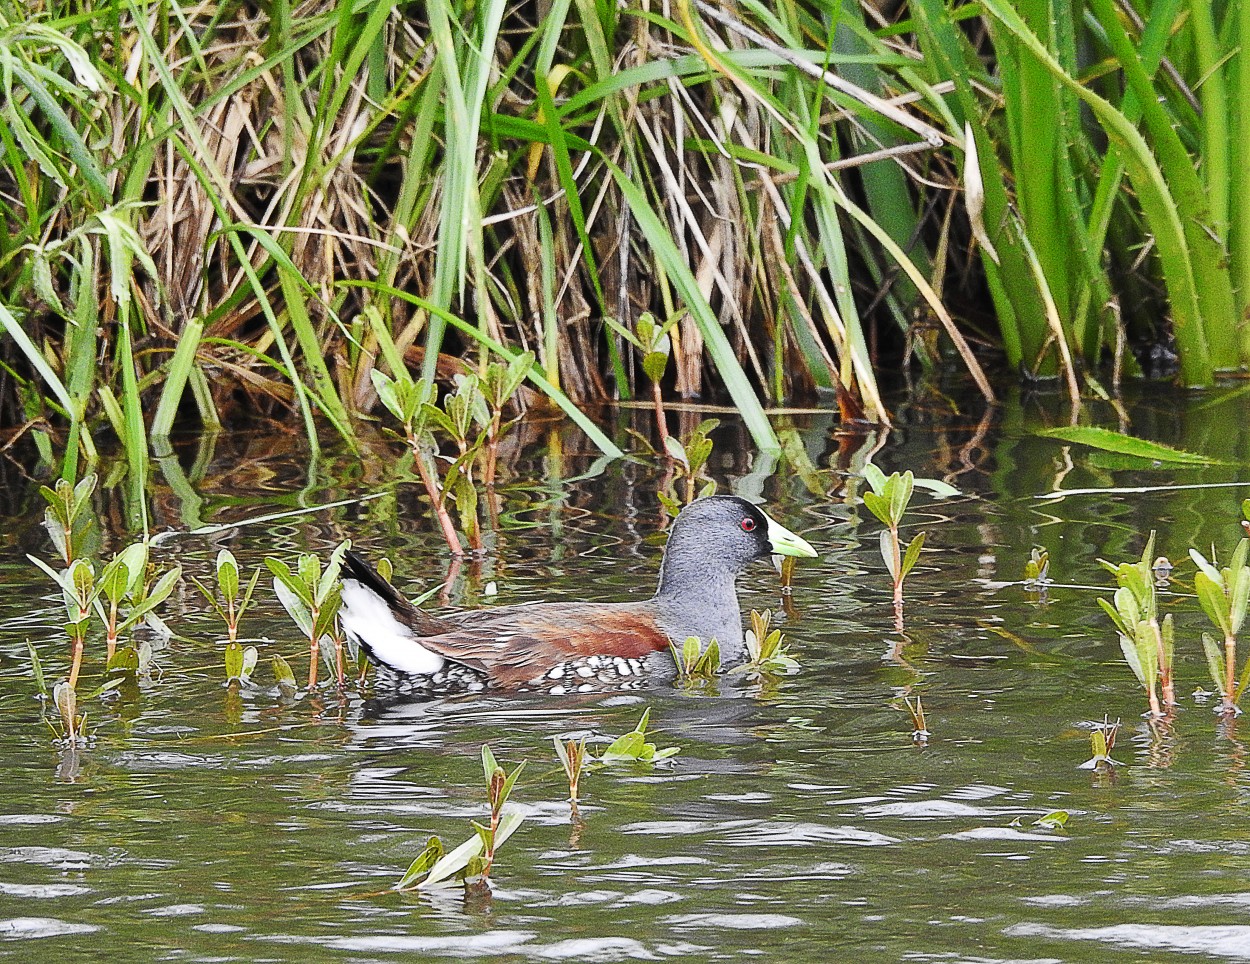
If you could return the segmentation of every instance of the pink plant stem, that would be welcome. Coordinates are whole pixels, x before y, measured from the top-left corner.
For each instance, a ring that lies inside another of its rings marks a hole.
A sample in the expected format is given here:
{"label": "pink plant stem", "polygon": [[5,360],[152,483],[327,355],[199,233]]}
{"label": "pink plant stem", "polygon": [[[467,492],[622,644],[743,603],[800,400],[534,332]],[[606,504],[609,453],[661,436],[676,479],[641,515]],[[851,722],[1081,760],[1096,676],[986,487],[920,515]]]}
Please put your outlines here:
{"label": "pink plant stem", "polygon": [[661,450],[667,452],[666,439],[669,433],[667,427],[667,422],[660,383],[652,381],[652,385],[655,413]]}
{"label": "pink plant stem", "polygon": [[1225,673],[1226,679],[1222,710],[1224,715],[1232,718],[1236,713],[1236,705],[1234,697],[1236,684],[1235,659],[1236,653],[1236,641],[1234,637],[1228,635],[1225,640]]}
{"label": "pink plant stem", "polygon": [[319,642],[315,635],[315,628],[317,624],[318,614],[318,610],[314,607],[311,614],[312,623],[314,628],[314,634],[310,634],[310,661],[308,681],[307,685],[309,690],[314,689],[317,683],[318,673],[319,651]]}
{"label": "pink plant stem", "polygon": [[410,437],[409,441],[414,455],[418,473],[430,499],[444,538],[452,554],[463,557],[464,553],[453,524],[442,500],[442,494],[431,475],[415,440]]}

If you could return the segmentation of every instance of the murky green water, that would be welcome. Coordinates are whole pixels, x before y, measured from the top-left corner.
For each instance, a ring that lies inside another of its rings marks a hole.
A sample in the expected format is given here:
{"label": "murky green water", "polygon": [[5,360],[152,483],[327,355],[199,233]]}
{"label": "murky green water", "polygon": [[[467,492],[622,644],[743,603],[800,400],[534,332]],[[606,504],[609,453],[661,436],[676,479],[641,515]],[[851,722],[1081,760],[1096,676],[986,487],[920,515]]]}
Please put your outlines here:
{"label": "murky green water", "polygon": [[[832,476],[813,493],[790,462],[771,475],[745,462],[746,442],[730,428],[718,435],[717,474],[731,489],[766,497],[775,516],[822,549],[822,560],[799,569],[789,633],[804,661],[801,674],[768,685],[723,683],[718,694],[694,694],[663,686],[639,693],[569,697],[473,695],[420,704],[327,690],[284,704],[271,689],[267,655],[281,651],[307,671],[296,632],[267,593],[246,632],[264,638],[258,688],[239,695],[223,689],[218,629],[193,591],[178,591],[167,616],[176,633],[152,679],[109,707],[91,704],[92,745],[74,754],[57,750],[39,716],[24,640],[37,642],[52,673],[64,670],[57,601],[23,554],[50,556],[33,483],[9,479],[0,607],[0,955],[14,959],[349,961],[474,957],[503,961],[780,960],[1104,961],[1250,957],[1250,775],[1244,723],[1230,734],[1189,693],[1208,682],[1197,637],[1205,621],[1191,598],[1169,597],[1177,616],[1181,710],[1172,732],[1153,737],[1139,720],[1145,702],[1089,589],[1054,587],[1044,601],[1018,584],[1032,545],[1048,548],[1056,580],[1074,586],[1106,586],[1097,558],[1135,558],[1149,529],[1159,529],[1159,550],[1180,561],[1190,546],[1232,548],[1250,484],[1247,395],[1231,391],[1185,399],[1154,390],[1130,406],[1134,433],[1228,460],[1224,467],[1138,469],[1032,436],[1058,406],[1053,397],[1012,402],[986,420],[945,414],[939,401],[901,405],[901,426],[885,440],[834,437],[830,419],[806,418],[796,438],[819,467],[855,468],[878,443],[877,464],[950,480],[970,495],[945,504],[918,497],[913,527],[927,529],[930,549],[908,583],[907,632],[896,633],[874,523]],[[267,553],[328,548],[344,537],[398,560],[398,582],[413,596],[444,578],[445,556],[395,450],[379,445],[365,462],[341,453],[316,460],[274,438],[223,439],[178,450],[152,485],[156,527],[186,527],[383,491],[374,501],[162,547],[160,558],[204,577],[220,544],[254,565]],[[600,464],[572,432],[534,425],[516,436],[497,555],[479,571],[459,574],[453,598],[471,606],[494,581],[494,604],[541,598],[619,599],[652,590],[659,560],[654,464]],[[431,832],[458,843],[483,811],[478,748],[488,741],[505,764],[530,761],[515,796],[532,812],[501,854],[492,898],[398,894],[389,889]],[[582,823],[572,824],[550,736],[628,731],[647,705],[660,742],[683,747],[671,767],[591,772],[583,782]],[[1113,777],[1077,769],[1089,755],[1087,723],[1124,718]],[[1247,486],[1036,498],[1049,490],[1242,482]],[[920,749],[896,697],[922,692],[933,738]],[[776,578],[762,565],[743,584],[746,606],[776,607]],[[109,548],[128,508],[123,484],[98,499]],[[1060,807],[1072,815],[1064,833],[1034,827],[1037,816]]]}

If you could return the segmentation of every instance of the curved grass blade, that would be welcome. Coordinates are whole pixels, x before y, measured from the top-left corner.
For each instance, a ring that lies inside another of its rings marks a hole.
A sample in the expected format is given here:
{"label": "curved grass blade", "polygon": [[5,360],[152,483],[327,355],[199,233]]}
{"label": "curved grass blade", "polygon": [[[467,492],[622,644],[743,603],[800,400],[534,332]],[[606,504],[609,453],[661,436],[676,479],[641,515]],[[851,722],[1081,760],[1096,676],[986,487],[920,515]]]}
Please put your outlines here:
{"label": "curved grass blade", "polygon": [[1108,452],[1134,456],[1152,461],[1180,465],[1215,465],[1228,464],[1220,460],[1170,447],[1166,445],[1137,438],[1107,429],[1092,427],[1059,427],[1036,431],[1039,436],[1082,445]]}

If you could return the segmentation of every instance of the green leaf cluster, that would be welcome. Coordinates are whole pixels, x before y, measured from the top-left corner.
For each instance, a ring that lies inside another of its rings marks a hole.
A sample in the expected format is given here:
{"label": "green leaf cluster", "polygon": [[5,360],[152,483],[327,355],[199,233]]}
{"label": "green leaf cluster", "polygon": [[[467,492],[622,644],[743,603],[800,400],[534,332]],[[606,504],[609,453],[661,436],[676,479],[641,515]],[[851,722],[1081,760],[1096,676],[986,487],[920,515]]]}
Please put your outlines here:
{"label": "green leaf cluster", "polygon": [[233,554],[227,549],[221,549],[216,557],[215,570],[217,581],[217,593],[194,577],[190,577],[193,584],[227,626],[228,640],[233,644],[237,639],[239,623],[249,607],[261,572],[260,568],[256,568],[240,596],[240,568]]}
{"label": "green leaf cluster", "polygon": [[1161,679],[1165,686],[1165,695],[1170,684],[1174,649],[1174,628],[1171,613],[1159,622],[1157,596],[1152,563],[1156,535],[1152,531],[1140,558],[1136,563],[1113,564],[1102,559],[1100,563],[1115,576],[1118,587],[1111,602],[1100,597],[1098,603],[1111,619],[1117,630],[1121,650],[1133,674],[1147,691],[1150,700],[1152,713],[1158,714],[1160,710],[1156,693],[1156,683]]}
{"label": "green leaf cluster", "polygon": [[784,636],[780,630],[771,627],[772,611],[766,610],[761,612],[752,610],[750,617],[751,627],[746,631],[745,638],[748,661],[735,669],[734,673],[748,673],[766,675],[787,675],[798,671],[800,663],[787,649]]}
{"label": "green leaf cluster", "polygon": [[598,757],[598,762],[607,765],[626,763],[655,763],[676,755],[680,752],[680,747],[673,746],[660,749],[657,745],[646,740],[646,733],[650,715],[649,707],[644,712],[635,729],[614,740]]}
{"label": "green leaf cluster", "polygon": [[332,635],[341,602],[341,585],[339,580],[343,557],[351,542],[345,540],[334,549],[323,572],[319,557],[312,553],[301,554],[298,558],[294,570],[284,561],[275,557],[266,557],[265,564],[272,574],[274,591],[286,612],[308,640],[315,643],[325,636]]}
{"label": "green leaf cluster", "polygon": [[704,648],[701,639],[695,635],[686,638],[681,647],[670,641],[670,652],[676,664],[679,679],[684,682],[709,681],[713,680],[719,675],[721,667],[720,647],[717,640],[713,637]]}
{"label": "green leaf cluster", "polygon": [[416,886],[420,890],[430,890],[457,881],[467,884],[477,879],[488,879],[497,851],[523,823],[526,814],[521,809],[503,810],[525,766],[523,761],[510,775],[498,764],[489,746],[483,745],[481,754],[490,812],[489,823],[471,821],[475,834],[448,853],[438,837],[431,837],[423,850],[413,861],[395,886],[399,891]]}

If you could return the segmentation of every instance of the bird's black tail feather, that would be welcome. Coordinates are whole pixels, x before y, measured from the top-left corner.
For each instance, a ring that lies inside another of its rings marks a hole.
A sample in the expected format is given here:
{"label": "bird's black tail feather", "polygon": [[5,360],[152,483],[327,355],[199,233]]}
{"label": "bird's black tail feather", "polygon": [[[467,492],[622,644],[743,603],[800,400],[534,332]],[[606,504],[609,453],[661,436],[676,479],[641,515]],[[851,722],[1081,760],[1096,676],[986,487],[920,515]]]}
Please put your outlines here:
{"label": "bird's black tail feather", "polygon": [[383,599],[390,608],[397,610],[412,609],[411,603],[400,594],[398,590],[384,579],[371,564],[353,550],[349,549],[344,556],[342,577],[355,580]]}

